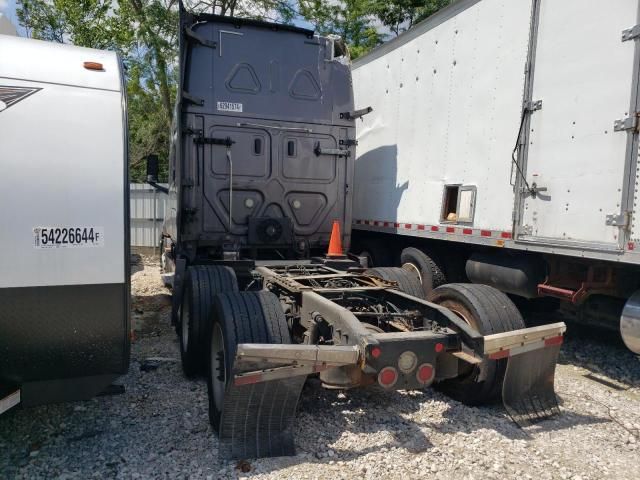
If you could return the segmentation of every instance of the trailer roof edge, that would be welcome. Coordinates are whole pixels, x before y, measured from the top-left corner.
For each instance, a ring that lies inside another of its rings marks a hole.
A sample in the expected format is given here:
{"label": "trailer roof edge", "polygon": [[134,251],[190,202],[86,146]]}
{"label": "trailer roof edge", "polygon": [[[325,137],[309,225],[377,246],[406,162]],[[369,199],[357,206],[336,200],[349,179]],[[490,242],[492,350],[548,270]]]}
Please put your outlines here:
{"label": "trailer roof edge", "polygon": [[389,41],[377,47],[366,55],[357,59],[352,62],[352,68],[355,69],[377,59],[385,54],[402,46],[426,32],[436,27],[452,18],[461,12],[473,6],[482,0],[458,0],[453,3],[417,24],[417,25]]}

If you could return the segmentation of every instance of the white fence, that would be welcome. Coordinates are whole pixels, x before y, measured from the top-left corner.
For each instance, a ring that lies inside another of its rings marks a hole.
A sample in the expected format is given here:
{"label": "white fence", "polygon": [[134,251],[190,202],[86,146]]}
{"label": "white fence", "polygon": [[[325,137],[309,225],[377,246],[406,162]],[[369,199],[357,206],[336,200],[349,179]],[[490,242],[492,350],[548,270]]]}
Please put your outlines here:
{"label": "white fence", "polygon": [[130,186],[130,242],[131,246],[142,247],[158,247],[164,214],[167,195],[154,189],[149,185],[132,183]]}

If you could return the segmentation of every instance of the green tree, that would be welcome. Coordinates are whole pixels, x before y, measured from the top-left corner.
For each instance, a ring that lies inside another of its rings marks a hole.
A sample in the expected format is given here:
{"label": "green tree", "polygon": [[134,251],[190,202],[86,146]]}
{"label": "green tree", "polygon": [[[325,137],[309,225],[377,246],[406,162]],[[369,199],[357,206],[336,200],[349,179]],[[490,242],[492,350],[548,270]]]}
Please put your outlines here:
{"label": "green tree", "polygon": [[411,28],[417,23],[437,12],[437,11],[450,4],[454,0],[374,0],[372,11],[378,19],[397,36],[401,33]]}
{"label": "green tree", "polygon": [[337,34],[345,40],[349,47],[352,58],[356,58],[364,54],[382,42],[383,37],[373,24],[374,19],[373,12],[374,0],[345,0],[341,1],[321,0],[299,0],[299,15],[313,25],[317,32],[321,34]]}

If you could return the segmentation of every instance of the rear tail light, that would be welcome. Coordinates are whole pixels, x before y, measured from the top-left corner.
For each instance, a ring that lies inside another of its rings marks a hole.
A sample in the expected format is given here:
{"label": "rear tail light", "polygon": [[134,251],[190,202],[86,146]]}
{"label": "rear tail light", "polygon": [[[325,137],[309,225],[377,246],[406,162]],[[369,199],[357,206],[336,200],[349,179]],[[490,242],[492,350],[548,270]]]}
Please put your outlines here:
{"label": "rear tail light", "polygon": [[419,383],[425,385],[430,384],[433,380],[435,376],[435,372],[434,367],[430,364],[426,363],[419,366],[416,373],[416,377]]}
{"label": "rear tail light", "polygon": [[381,357],[380,356],[382,352],[380,348],[381,347],[376,346],[372,348],[370,352],[372,357],[375,358]]}
{"label": "rear tail light", "polygon": [[393,367],[385,367],[379,372],[378,377],[378,382],[381,386],[385,388],[389,388],[393,387],[396,383],[398,379],[398,371]]}

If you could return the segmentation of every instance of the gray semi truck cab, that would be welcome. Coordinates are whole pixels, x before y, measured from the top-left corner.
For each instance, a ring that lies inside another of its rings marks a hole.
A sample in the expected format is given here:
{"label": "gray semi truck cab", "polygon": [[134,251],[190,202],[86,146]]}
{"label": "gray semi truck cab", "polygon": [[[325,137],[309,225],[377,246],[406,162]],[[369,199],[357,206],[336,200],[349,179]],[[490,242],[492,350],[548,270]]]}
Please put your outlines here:
{"label": "gray semi truck cab", "polygon": [[[353,173],[355,120],[371,109],[354,110],[348,52],[339,39],[318,36],[309,30],[249,20],[188,13],[180,8],[180,80],[170,156],[169,202],[162,240],[163,276],[173,288],[172,320],[178,333],[183,370],[187,376],[206,374],[210,423],[219,435],[221,456],[240,458],[293,454],[293,423],[299,396],[308,375],[318,375],[324,387],[344,389],[376,384],[385,389],[419,389],[435,385],[462,401],[478,405],[502,397],[509,413],[520,425],[539,420],[558,412],[553,386],[553,374],[565,326],[561,323],[526,330],[518,311],[504,294],[483,285],[445,285],[427,295],[416,272],[399,268],[365,269],[364,259],[343,254],[340,244],[349,247],[351,218],[351,181]],[[148,163],[149,183],[157,184],[157,159]]]}
{"label": "gray semi truck cab", "polygon": [[[346,201],[353,173],[355,127],[349,61],[343,43],[338,39],[320,37],[303,28],[210,15],[194,15],[184,12],[181,19],[180,54],[180,89],[172,138],[169,175],[169,215],[164,226],[164,246],[171,262],[181,255],[191,261],[199,257],[211,259],[274,258],[307,258],[327,245],[333,221],[337,219],[346,227],[351,225],[350,202]],[[345,227],[343,240],[348,246],[350,230]]]}

